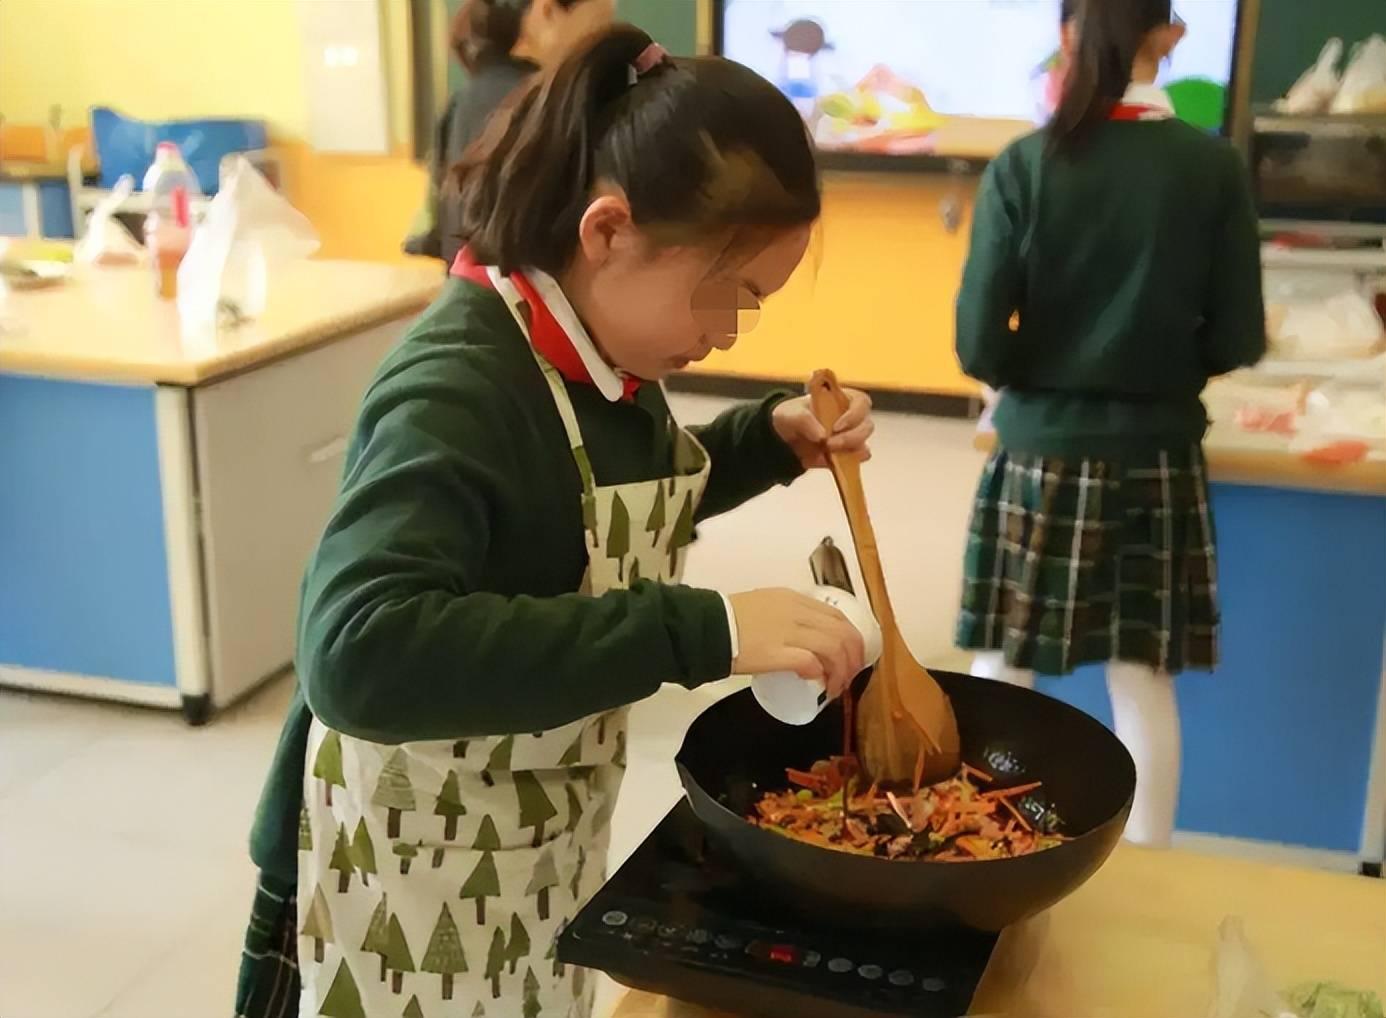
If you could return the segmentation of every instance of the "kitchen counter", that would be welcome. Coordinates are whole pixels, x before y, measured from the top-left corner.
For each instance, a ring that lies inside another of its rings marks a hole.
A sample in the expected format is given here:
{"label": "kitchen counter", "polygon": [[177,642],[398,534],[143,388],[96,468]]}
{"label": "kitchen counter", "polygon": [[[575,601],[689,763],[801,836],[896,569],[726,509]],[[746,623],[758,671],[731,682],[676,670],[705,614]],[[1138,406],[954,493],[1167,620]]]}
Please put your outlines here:
{"label": "kitchen counter", "polygon": [[185,335],[174,303],[157,299],[148,269],[79,269],[63,286],[0,295],[0,572],[0,684],[180,709],[196,724],[289,666],[301,574],[334,500],[360,397],[382,358],[443,285],[438,266],[324,262],[298,262],[273,276],[265,315],[241,325]]}
{"label": "kitchen counter", "polygon": [[[1036,1018],[1184,1016],[1206,1015],[1213,994],[1211,961],[1220,923],[1228,914],[1243,917],[1248,938],[1278,990],[1305,980],[1333,980],[1386,995],[1386,882],[1175,851],[1161,852],[1123,845],[1087,884],[1048,912],[1005,932],[975,998],[972,1014]],[[666,998],[631,991],[618,1004],[611,1018],[721,1018],[712,1012]]]}
{"label": "kitchen counter", "polygon": [[183,334],[175,303],[157,298],[148,268],[77,269],[69,283],[42,290],[0,293],[0,372],[75,379],[188,386],[204,384],[318,346],[332,338],[422,310],[440,289],[443,278],[436,265],[389,265],[357,262],[300,261],[274,276],[265,313],[259,319],[210,334]]}

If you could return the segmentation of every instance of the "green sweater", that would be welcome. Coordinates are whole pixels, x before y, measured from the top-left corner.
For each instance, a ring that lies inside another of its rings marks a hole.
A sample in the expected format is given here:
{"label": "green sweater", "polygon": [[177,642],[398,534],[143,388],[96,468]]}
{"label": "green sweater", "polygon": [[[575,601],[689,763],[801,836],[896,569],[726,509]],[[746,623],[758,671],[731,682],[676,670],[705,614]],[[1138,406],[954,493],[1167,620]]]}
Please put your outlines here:
{"label": "green sweater", "polygon": [[1209,378],[1257,362],[1265,351],[1259,236],[1255,209],[1243,161],[1230,145],[1174,119],[1157,122],[1107,122],[1074,158],[1048,156],[1044,131],[1017,140],[990,165],[982,181],[975,210],[971,246],[957,306],[957,352],[966,373],[1004,392],[993,417],[1003,448],[1024,454],[1065,458],[1115,458],[1198,443],[1208,426],[1200,395]]}
{"label": "green sweater", "polygon": [[[386,360],[364,398],[348,455],[343,487],[303,584],[297,655],[298,685],[259,807],[250,846],[256,863],[275,877],[293,880],[306,741],[311,714],[346,734],[386,744],[543,730],[645,698],[667,681],[691,687],[729,675],[732,651],[724,601],[717,592],[648,582],[594,599],[576,594],[587,560],[580,504],[581,483],[553,397],[522,335],[498,296],[469,282],[453,281]],[[609,403],[592,384],[567,385],[598,485],[622,483],[666,475],[673,469],[668,407],[658,386],[645,385],[632,403]],[[731,410],[696,432],[713,464],[698,519],[722,513],[801,472],[798,460],[773,431],[769,412],[783,394]]]}

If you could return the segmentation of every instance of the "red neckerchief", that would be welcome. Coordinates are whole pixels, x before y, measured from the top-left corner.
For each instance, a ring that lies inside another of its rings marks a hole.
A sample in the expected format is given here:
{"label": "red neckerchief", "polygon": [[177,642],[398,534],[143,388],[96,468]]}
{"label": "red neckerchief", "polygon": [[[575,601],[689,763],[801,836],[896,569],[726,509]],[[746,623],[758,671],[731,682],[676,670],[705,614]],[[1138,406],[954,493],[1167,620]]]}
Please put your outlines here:
{"label": "red neckerchief", "polygon": [[1118,102],[1109,113],[1108,119],[1112,121],[1140,121],[1170,119],[1169,110],[1160,107],[1144,104]]}
{"label": "red neckerchief", "polygon": [[[508,276],[529,308],[528,318],[531,343],[536,351],[568,381],[591,385],[595,384],[571,338],[547,307],[537,292],[523,274],[517,271]],[[494,287],[485,267],[476,262],[469,248],[463,247],[459,252],[450,271],[452,275],[493,291]],[[623,399],[630,402],[642,384],[642,380],[622,374]]]}

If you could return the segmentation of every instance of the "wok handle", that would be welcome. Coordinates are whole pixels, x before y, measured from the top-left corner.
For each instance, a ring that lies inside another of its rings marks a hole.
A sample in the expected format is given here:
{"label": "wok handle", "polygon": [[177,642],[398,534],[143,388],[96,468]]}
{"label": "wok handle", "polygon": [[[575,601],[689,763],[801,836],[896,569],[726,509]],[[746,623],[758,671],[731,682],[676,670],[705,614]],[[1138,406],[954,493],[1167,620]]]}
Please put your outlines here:
{"label": "wok handle", "polygon": [[[895,617],[886,586],[873,526],[871,522],[861,477],[861,462],[854,456],[837,453],[827,453],[827,458],[847,516],[869,601],[883,632],[887,634],[897,631]],[[829,433],[851,403],[831,370],[824,369],[814,373],[808,386],[811,405],[816,418]]]}

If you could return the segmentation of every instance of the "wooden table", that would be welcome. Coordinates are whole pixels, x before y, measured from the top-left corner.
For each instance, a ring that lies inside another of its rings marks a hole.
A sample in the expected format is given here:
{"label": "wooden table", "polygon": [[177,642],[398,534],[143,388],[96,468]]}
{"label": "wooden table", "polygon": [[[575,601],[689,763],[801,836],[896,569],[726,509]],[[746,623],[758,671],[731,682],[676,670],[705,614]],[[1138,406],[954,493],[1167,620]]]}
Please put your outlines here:
{"label": "wooden table", "polygon": [[292,654],[298,587],[305,562],[331,508],[360,395],[381,359],[444,283],[437,266],[305,261],[287,266],[271,279],[265,313],[250,322],[189,330],[172,302],[157,299],[149,269],[78,269],[64,286],[0,294],[0,569],[0,684],[180,708],[197,723],[287,666]]}
{"label": "wooden table", "polygon": [[[1212,959],[1220,922],[1228,915],[1242,916],[1248,937],[1278,990],[1305,980],[1333,980],[1386,995],[1386,881],[1262,864],[1178,851],[1161,852],[1122,845],[1093,879],[1049,912],[1005,931],[975,999],[972,1014],[1042,1018],[1195,1017],[1207,1014],[1213,993]],[[617,1006],[611,1018],[720,1018],[713,1012],[666,998],[631,991]]]}

